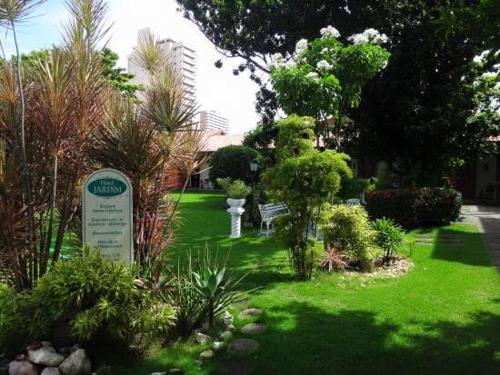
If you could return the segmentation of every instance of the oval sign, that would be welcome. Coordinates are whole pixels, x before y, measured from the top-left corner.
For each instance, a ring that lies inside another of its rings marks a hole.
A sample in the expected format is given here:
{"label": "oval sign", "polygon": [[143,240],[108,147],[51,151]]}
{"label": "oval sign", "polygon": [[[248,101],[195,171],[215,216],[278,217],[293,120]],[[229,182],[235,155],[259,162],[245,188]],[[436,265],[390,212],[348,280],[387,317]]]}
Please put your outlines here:
{"label": "oval sign", "polygon": [[101,197],[111,197],[118,196],[126,192],[127,188],[126,184],[119,180],[111,178],[104,178],[93,181],[89,184],[87,190],[92,194]]}

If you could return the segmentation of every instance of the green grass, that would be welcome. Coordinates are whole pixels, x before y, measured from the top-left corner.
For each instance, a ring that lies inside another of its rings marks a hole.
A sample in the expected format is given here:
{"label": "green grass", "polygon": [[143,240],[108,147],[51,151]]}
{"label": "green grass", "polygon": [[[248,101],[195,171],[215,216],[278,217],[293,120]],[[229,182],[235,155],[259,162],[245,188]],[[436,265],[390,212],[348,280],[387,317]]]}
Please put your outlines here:
{"label": "green grass", "polygon": [[[316,273],[312,281],[306,282],[297,281],[289,267],[286,251],[281,244],[271,239],[258,236],[254,230],[245,231],[243,238],[236,240],[228,239],[229,217],[224,208],[222,195],[190,192],[183,197],[181,215],[182,221],[177,234],[177,242],[171,251],[172,262],[182,259],[189,250],[201,249],[206,246],[225,254],[230,251],[230,269],[236,273],[251,272],[245,282],[246,287],[262,286],[251,297],[251,305],[265,310],[263,319],[268,323],[268,331],[256,337],[262,348],[250,358],[231,358],[221,353],[212,363],[197,367],[194,363],[203,348],[188,342],[165,349],[156,348],[144,361],[118,373],[140,375],[179,366],[189,374],[216,373],[224,362],[238,362],[240,366],[249,368],[253,374],[384,374],[389,373],[422,374],[441,374],[500,373],[500,279],[491,263],[480,234],[472,226],[458,225],[428,230],[435,238],[434,244],[416,245],[412,258],[415,267],[406,275],[396,279],[382,279],[366,281],[362,276],[347,277],[341,274]],[[441,237],[450,233],[457,235],[462,245],[448,245]],[[415,231],[409,234],[409,238],[417,236]],[[245,323],[237,321],[237,327]]]}

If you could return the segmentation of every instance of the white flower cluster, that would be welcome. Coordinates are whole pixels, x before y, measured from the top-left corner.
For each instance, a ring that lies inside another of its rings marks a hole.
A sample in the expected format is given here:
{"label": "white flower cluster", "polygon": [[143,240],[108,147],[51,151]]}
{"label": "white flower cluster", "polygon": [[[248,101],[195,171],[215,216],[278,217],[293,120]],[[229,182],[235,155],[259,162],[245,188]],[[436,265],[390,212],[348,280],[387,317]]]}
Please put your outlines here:
{"label": "white flower cluster", "polygon": [[348,39],[350,41],[354,44],[367,44],[365,43],[382,44],[387,43],[389,40],[386,34],[382,34],[375,29],[369,28],[364,31],[363,33],[351,35]]}
{"label": "white flower cluster", "polygon": [[340,37],[340,33],[337,29],[330,25],[326,27],[325,27],[320,30],[321,35],[326,38],[327,37],[339,38]]}
{"label": "white flower cluster", "polygon": [[308,50],[308,41],[305,39],[301,39],[296,43],[295,54],[296,55],[298,56],[304,53],[304,52]]}
{"label": "white flower cluster", "polygon": [[333,69],[333,66],[325,60],[322,60],[318,62],[316,68],[321,71],[329,71]]}
{"label": "white flower cluster", "polygon": [[271,56],[271,60],[268,66],[270,69],[277,68],[275,69],[281,68],[283,67],[285,63],[285,59],[281,53],[276,53],[272,55]]}
{"label": "white flower cluster", "polygon": [[475,63],[483,65],[485,62],[485,58],[490,54],[491,50],[486,50],[481,53],[481,54],[474,57],[473,60]]}
{"label": "white flower cluster", "polygon": [[271,70],[272,69],[293,68],[297,66],[297,62],[292,58],[290,58],[286,59],[281,53],[276,53],[271,56],[271,60],[268,66]]}
{"label": "white flower cluster", "polygon": [[309,73],[305,76],[306,78],[314,80],[319,78],[319,74],[316,72],[311,72]]}

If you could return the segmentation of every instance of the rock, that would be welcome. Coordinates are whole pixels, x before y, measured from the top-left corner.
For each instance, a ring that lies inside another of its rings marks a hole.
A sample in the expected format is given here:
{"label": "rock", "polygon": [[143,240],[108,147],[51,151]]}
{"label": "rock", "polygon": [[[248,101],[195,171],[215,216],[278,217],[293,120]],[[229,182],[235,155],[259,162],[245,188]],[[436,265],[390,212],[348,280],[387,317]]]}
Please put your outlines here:
{"label": "rock", "polygon": [[57,353],[53,347],[49,346],[42,346],[38,349],[34,350],[28,350],[28,357],[31,362],[37,365],[45,366],[50,367],[56,367],[60,365],[65,358],[65,357]]}
{"label": "rock", "polygon": [[220,333],[220,338],[224,340],[225,341],[226,341],[230,340],[233,336],[232,332],[230,331],[226,331],[221,334]]}
{"label": "rock", "polygon": [[38,371],[36,367],[31,363],[27,361],[13,361],[9,363],[9,370],[8,374],[11,375],[38,375]]}
{"label": "rock", "polygon": [[152,375],[167,375],[167,372],[165,371],[163,372],[154,372],[150,374]]}
{"label": "rock", "polygon": [[196,334],[195,339],[197,343],[204,344],[210,341],[210,336],[207,335],[200,332],[199,332],[197,333]]}
{"label": "rock", "polygon": [[69,356],[72,352],[72,348],[67,346],[66,347],[62,347],[59,351],[59,354],[63,355],[65,357]]}
{"label": "rock", "polygon": [[77,344],[73,345],[70,349],[71,353],[72,353],[78,350],[79,349],[81,349],[79,345]]}
{"label": "rock", "polygon": [[173,368],[168,371],[168,374],[171,375],[183,375],[184,373],[182,369],[177,368]]}
{"label": "rock", "polygon": [[250,317],[256,317],[262,315],[262,310],[254,308],[250,308],[243,311],[239,314],[239,318],[242,319],[244,319]]}
{"label": "rock", "polygon": [[233,325],[235,324],[231,324],[227,325],[226,329],[229,331],[233,331],[237,328]]}
{"label": "rock", "polygon": [[250,354],[257,350],[259,346],[258,342],[252,339],[242,338],[244,339],[238,339],[232,342],[229,347],[228,350],[233,353],[243,355]]}
{"label": "rock", "polygon": [[91,373],[91,362],[86,353],[84,349],[78,349],[72,353],[63,361],[59,367],[59,369],[62,375],[87,375]]}
{"label": "rock", "polygon": [[59,370],[57,367],[47,367],[42,371],[41,375],[60,375],[60,371]]}
{"label": "rock", "polygon": [[224,323],[226,326],[229,325],[233,324],[234,320],[234,318],[231,313],[230,313],[227,311],[225,311],[224,316]]}
{"label": "rock", "polygon": [[214,354],[215,353],[211,350],[207,350],[200,353],[199,359],[200,358],[202,360],[208,360],[213,358]]}
{"label": "rock", "polygon": [[260,333],[264,332],[267,328],[267,325],[264,323],[252,323],[245,325],[241,330],[242,333],[251,335]]}
{"label": "rock", "polygon": [[225,343],[223,342],[217,341],[213,343],[212,348],[214,351],[218,351],[222,349],[223,348]]}

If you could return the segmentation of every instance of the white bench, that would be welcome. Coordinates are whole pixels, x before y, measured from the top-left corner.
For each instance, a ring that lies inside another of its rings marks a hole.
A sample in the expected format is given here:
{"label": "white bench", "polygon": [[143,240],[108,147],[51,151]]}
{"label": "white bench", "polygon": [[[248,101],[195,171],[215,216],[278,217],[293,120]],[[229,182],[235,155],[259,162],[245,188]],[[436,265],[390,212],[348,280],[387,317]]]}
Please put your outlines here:
{"label": "white bench", "polygon": [[289,209],[285,203],[278,203],[274,204],[272,203],[270,204],[260,204],[258,205],[261,216],[261,233],[263,230],[263,224],[266,223],[267,229],[267,237],[270,233],[270,227],[274,219],[280,216],[284,215],[289,214]]}
{"label": "white bench", "polygon": [[346,202],[347,206],[354,207],[352,206],[357,206],[361,204],[361,200],[359,199],[348,199]]}

